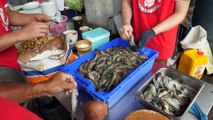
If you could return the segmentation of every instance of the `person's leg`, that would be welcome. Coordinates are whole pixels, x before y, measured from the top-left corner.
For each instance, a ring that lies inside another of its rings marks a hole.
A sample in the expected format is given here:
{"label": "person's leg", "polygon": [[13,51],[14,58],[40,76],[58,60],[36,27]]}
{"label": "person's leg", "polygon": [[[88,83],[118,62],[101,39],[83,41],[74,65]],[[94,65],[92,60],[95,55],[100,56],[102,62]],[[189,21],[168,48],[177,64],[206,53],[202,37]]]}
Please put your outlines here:
{"label": "person's leg", "polygon": [[5,83],[27,83],[26,77],[23,75],[23,73],[14,69],[13,68],[0,66],[0,83],[4,82]]}
{"label": "person's leg", "polygon": [[[8,67],[6,67],[0,66],[0,83],[27,83],[26,77],[24,75],[21,71],[16,71],[18,70]],[[26,107],[27,103],[27,102],[19,104],[22,105],[24,107]]]}
{"label": "person's leg", "polygon": [[71,120],[71,116],[70,112],[69,112],[59,103],[55,97],[42,97],[40,98],[39,98],[32,100],[29,102],[28,101],[27,109],[31,111],[37,115],[45,120]]}

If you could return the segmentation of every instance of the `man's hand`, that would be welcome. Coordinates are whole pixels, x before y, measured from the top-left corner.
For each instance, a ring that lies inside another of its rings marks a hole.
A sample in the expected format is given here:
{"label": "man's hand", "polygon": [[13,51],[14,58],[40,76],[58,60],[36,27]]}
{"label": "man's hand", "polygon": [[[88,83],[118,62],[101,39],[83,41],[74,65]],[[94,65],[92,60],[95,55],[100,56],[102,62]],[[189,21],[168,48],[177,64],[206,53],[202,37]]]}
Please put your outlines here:
{"label": "man's hand", "polygon": [[72,92],[72,89],[77,87],[77,84],[73,78],[72,75],[60,72],[57,73],[49,80],[44,83],[43,83],[47,89],[46,94],[47,92],[46,96],[53,96],[61,92],[65,92],[67,94]]}
{"label": "man's hand", "polygon": [[129,37],[132,36],[133,29],[131,25],[130,24],[127,24],[123,25],[121,29],[120,28],[121,32],[122,35],[121,36],[122,38],[127,40],[131,38]]}
{"label": "man's hand", "polygon": [[19,33],[19,38],[16,38],[20,41],[23,41],[35,39],[36,38],[45,36],[48,32],[49,28],[49,25],[41,22],[33,22],[28,25],[24,27],[20,30],[18,31]]}
{"label": "man's hand", "polygon": [[155,36],[155,34],[154,30],[150,29],[146,31],[141,34],[140,38],[136,43],[140,49],[141,48],[144,47],[151,38]]}
{"label": "man's hand", "polygon": [[45,14],[35,14],[34,16],[34,20],[37,22],[49,22],[51,19],[51,17]]}

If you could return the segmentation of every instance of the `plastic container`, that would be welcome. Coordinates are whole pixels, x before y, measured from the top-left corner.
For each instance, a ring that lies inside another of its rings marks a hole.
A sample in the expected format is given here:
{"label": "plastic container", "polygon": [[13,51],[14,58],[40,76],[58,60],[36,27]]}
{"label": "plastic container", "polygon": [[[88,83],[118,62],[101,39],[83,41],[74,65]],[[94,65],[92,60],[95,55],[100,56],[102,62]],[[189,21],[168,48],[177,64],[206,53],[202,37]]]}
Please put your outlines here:
{"label": "plastic container", "polygon": [[[85,55],[79,58],[73,62],[65,66],[61,69],[61,71],[72,74],[74,78],[77,82],[80,87],[91,95],[94,99],[98,101],[105,102],[108,106],[108,108],[110,108],[124,95],[140,80],[150,71],[151,71],[152,68],[155,60],[158,55],[158,52],[151,49],[145,48],[144,48],[139,51],[139,54],[143,54],[144,52],[148,58],[143,64],[139,65],[136,69],[131,72],[115,87],[110,91],[108,92],[100,92],[96,91],[92,82],[80,75],[79,70],[80,65],[87,61],[88,60],[92,60],[95,55],[95,51],[92,51]],[[129,42],[125,40],[118,38],[114,40],[113,40],[106,44],[98,48],[98,50],[103,50],[114,47],[118,47],[119,46],[124,47],[129,46]]]}
{"label": "plastic container", "polygon": [[185,50],[181,57],[180,62],[178,68],[178,70],[182,72],[192,76],[198,79],[202,79],[201,78],[206,67],[206,65],[208,62],[208,58],[207,56],[203,54],[204,53],[200,51],[195,49],[191,49],[189,50]]}
{"label": "plastic container", "polygon": [[67,16],[69,18],[67,19],[71,19],[76,16],[77,16],[77,11],[76,10],[66,9],[63,11],[61,11],[61,14]]}
{"label": "plastic container", "polygon": [[55,35],[59,35],[65,31],[67,30],[67,21],[68,17],[63,15],[62,14],[62,19],[59,23],[55,23],[51,24],[50,30],[50,34],[51,33]]}
{"label": "plastic container", "polygon": [[85,32],[83,32],[82,35],[83,39],[86,39],[91,41],[92,43],[92,50],[93,50],[107,43],[108,41],[109,43],[109,38],[110,34],[109,31],[106,30],[102,28],[98,28]]}

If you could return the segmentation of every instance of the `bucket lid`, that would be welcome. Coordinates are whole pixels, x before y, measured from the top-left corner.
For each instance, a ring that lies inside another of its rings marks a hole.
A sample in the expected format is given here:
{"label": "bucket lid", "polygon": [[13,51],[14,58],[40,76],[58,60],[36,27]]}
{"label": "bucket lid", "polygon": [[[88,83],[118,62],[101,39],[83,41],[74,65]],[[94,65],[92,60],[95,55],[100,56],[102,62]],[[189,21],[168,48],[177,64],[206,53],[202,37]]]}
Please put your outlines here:
{"label": "bucket lid", "polygon": [[104,29],[99,27],[100,28],[93,29],[93,30],[82,33],[82,35],[84,39],[88,39],[92,42],[94,42],[101,39],[105,37],[109,37],[110,35],[109,31],[108,31]]}

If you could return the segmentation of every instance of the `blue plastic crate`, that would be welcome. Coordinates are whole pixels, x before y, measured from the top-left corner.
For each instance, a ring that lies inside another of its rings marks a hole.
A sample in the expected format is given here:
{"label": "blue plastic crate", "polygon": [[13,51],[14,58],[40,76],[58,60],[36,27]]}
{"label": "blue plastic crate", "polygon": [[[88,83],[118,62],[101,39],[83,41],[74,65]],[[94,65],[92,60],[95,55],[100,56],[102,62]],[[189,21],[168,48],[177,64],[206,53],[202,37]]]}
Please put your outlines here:
{"label": "blue plastic crate", "polygon": [[[120,83],[109,92],[99,92],[95,90],[93,83],[88,80],[82,76],[80,74],[78,70],[81,65],[82,64],[88,60],[89,60],[93,59],[95,55],[95,51],[91,51],[91,52],[81,57],[69,64],[65,66],[61,69],[61,71],[72,74],[80,87],[81,87],[89,93],[95,100],[107,103],[108,104],[108,108],[110,108],[126,93],[140,80],[150,71],[151,71],[152,68],[155,60],[158,55],[158,52],[148,48],[144,48],[139,51],[139,54],[146,54],[146,55],[148,58],[144,63],[139,66],[134,70],[127,75]],[[103,50],[114,47],[118,47],[119,46],[124,47],[129,46],[129,43],[127,41],[120,38],[117,38],[106,44],[98,48],[98,50]]]}

